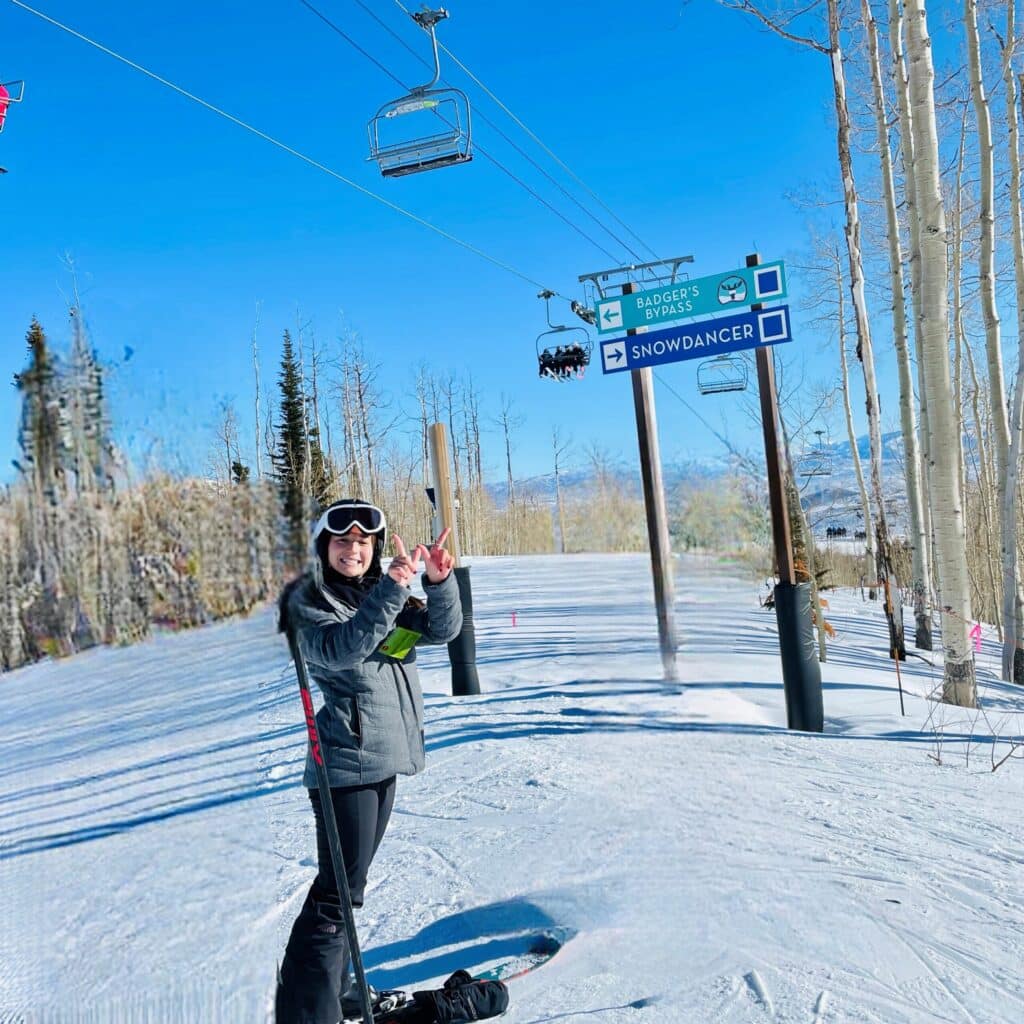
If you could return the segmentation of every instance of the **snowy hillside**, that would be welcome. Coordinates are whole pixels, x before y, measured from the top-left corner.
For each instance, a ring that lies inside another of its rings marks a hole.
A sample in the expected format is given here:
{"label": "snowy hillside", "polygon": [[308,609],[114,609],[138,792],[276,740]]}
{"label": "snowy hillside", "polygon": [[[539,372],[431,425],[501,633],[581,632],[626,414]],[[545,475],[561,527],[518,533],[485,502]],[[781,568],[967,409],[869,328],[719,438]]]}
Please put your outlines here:
{"label": "snowy hillside", "polygon": [[[366,906],[357,916],[373,983],[419,987],[502,954],[516,935],[556,924],[575,936],[550,964],[514,984],[508,1024],[582,1020],[603,1024],[1007,1022],[1023,1019],[1024,765],[1013,759],[993,774],[989,764],[1021,730],[1022,696],[995,681],[999,654],[987,630],[979,663],[988,720],[927,701],[942,673],[916,657],[902,667],[908,714],[902,719],[880,611],[853,595],[833,596],[830,618],[839,633],[825,667],[825,735],[786,732],[774,616],[757,605],[757,586],[723,563],[680,560],[676,579],[682,684],[662,683],[647,559],[631,555],[479,559],[473,562],[482,696],[452,699],[443,650],[427,650],[420,663],[427,695],[428,770],[400,783],[396,813],[371,876]],[[253,617],[0,675],[0,851],[0,1021],[155,1022],[265,1022],[275,965],[313,872],[312,818],[300,780],[305,742],[297,687],[269,608]]]}

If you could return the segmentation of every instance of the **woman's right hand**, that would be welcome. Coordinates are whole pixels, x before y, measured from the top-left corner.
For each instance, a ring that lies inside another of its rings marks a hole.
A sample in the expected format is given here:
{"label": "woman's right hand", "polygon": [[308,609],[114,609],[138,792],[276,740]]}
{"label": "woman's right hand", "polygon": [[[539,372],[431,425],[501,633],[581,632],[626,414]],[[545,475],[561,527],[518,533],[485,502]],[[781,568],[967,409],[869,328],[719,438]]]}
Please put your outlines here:
{"label": "woman's right hand", "polygon": [[421,569],[421,565],[415,557],[418,553],[418,549],[414,552],[414,556],[410,557],[401,538],[397,535],[393,537],[396,553],[388,568],[388,575],[397,583],[408,588]]}

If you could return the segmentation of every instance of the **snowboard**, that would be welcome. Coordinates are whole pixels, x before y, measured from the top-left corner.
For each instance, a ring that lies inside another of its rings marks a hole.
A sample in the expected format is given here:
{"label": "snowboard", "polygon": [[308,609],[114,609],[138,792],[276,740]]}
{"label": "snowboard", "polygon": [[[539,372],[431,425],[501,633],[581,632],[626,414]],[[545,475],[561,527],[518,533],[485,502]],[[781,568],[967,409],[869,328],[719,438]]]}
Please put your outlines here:
{"label": "snowboard", "polygon": [[[519,937],[520,951],[498,962],[480,966],[470,971],[475,981],[500,981],[506,984],[530,973],[549,961],[559,952],[574,933],[570,928],[553,928]],[[382,998],[375,1008],[374,1024],[403,1024],[407,1020],[415,1020],[415,1013],[409,993],[401,989],[379,994]],[[355,1018],[347,1018],[345,1024],[356,1024],[362,1020],[360,1016]]]}
{"label": "snowboard", "polygon": [[573,933],[568,929],[551,929],[523,937],[524,951],[496,964],[471,972],[476,980],[499,980],[507,983],[531,972],[549,961],[561,950]]}

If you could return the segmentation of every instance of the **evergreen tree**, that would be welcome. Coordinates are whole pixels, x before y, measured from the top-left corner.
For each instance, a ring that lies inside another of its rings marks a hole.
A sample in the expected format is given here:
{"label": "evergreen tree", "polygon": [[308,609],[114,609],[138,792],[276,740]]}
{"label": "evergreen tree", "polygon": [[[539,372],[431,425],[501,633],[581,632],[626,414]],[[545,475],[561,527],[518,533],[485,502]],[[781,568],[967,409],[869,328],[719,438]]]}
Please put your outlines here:
{"label": "evergreen tree", "polygon": [[49,347],[47,337],[38,321],[34,317],[26,336],[29,353],[29,368],[14,376],[14,385],[22,393],[22,413],[18,439],[23,456],[20,467],[26,477],[34,498],[54,507],[58,503],[63,475],[64,417],[60,383],[55,359]]}
{"label": "evergreen tree", "polygon": [[66,382],[68,416],[71,428],[72,463],[78,491],[105,490],[109,487],[111,475],[110,466],[112,447],[110,436],[110,425],[104,389],[104,369],[94,350],[89,346],[80,311],[73,307],[71,311],[73,338]]}
{"label": "evergreen tree", "polygon": [[303,388],[300,368],[294,350],[290,334],[286,329],[283,340],[283,350],[278,381],[280,392],[280,404],[277,445],[272,458],[275,477],[288,532],[287,545],[288,559],[294,566],[301,563],[306,547],[307,517],[307,499],[304,486],[306,441]]}

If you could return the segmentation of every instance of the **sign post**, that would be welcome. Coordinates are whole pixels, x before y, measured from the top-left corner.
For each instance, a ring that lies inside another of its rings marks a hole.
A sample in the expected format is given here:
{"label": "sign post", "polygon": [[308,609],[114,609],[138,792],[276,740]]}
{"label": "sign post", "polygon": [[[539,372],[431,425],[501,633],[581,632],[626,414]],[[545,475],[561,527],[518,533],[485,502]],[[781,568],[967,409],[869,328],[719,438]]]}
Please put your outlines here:
{"label": "sign post", "polygon": [[[651,371],[649,367],[632,370],[631,375],[643,487],[653,578],[661,657],[665,680],[677,681],[676,649],[677,643],[674,620],[674,591],[671,562],[671,548],[662,476]],[[630,295],[636,286],[630,281],[623,286],[623,296]]]}
{"label": "sign post", "polygon": [[[758,345],[755,357],[757,370],[774,545],[780,579],[774,590],[774,603],[777,621],[788,727],[799,731],[823,732],[823,704],[820,666],[816,656],[811,612],[809,583],[797,584],[790,525],[780,458],[778,431],[778,407],[773,358],[768,346]],[[747,257],[747,266],[754,269],[759,265],[759,255],[753,254]],[[755,316],[761,312],[758,304],[751,308]]]}
{"label": "sign post", "polygon": [[[671,282],[641,291],[631,281],[623,286],[622,296],[608,297],[600,285],[610,274],[637,269],[628,268],[580,277],[597,285],[601,298],[595,305],[599,333],[625,332],[625,336],[601,340],[601,364],[604,375],[631,371],[663,663],[667,679],[676,679],[675,638],[669,539],[654,412],[650,367],[687,360],[726,357],[729,353],[755,349],[774,545],[780,579],[774,590],[788,728],[821,732],[824,720],[820,669],[815,652],[809,583],[797,583],[779,444],[778,404],[771,347],[793,340],[788,305],[772,305],[788,295],[783,262],[764,263],[753,253],[740,270],[677,282],[678,265],[690,258],[673,261]],[[691,322],[648,330],[652,326],[686,318]]]}
{"label": "sign post", "polygon": [[444,423],[435,423],[430,426],[430,443],[434,498],[440,528],[452,528],[446,545],[453,558],[453,570],[459,589],[464,624],[459,635],[447,645],[452,671],[452,696],[480,694],[480,687],[476,663],[475,631],[469,567],[460,565],[458,532],[450,479],[447,436]]}

